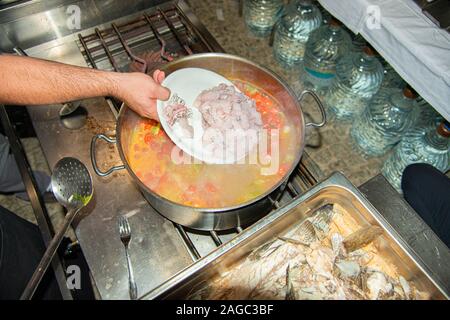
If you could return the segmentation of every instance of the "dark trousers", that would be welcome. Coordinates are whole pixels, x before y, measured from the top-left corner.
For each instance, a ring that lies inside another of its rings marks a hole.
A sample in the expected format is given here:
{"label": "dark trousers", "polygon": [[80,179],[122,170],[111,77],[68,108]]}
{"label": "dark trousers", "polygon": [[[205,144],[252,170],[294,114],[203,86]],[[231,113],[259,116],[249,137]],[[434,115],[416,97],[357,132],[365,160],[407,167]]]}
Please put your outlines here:
{"label": "dark trousers", "polygon": [[[0,300],[7,300],[19,299],[21,294],[32,275],[42,256],[45,250],[45,246],[37,226],[19,217],[13,213],[0,206]],[[49,268],[34,296],[35,299],[61,299],[61,295],[57,284],[53,274],[53,270]]]}
{"label": "dark trousers", "polygon": [[[19,217],[13,213],[0,206],[0,300],[12,300],[19,299],[23,291],[45,251],[45,246],[39,230],[37,226]],[[77,250],[65,256],[64,261],[66,266],[75,265],[79,267],[81,272],[81,289],[71,291],[73,298],[79,300],[91,300],[95,298],[89,274],[89,269],[81,250]],[[62,299],[62,297],[51,266],[46,273],[32,299],[57,300]],[[70,239],[63,240],[58,253],[62,254]]]}
{"label": "dark trousers", "polygon": [[432,166],[427,164],[415,164],[407,167],[403,173],[402,186],[404,196],[407,201],[431,228],[442,240],[450,248],[450,179],[441,172]]}

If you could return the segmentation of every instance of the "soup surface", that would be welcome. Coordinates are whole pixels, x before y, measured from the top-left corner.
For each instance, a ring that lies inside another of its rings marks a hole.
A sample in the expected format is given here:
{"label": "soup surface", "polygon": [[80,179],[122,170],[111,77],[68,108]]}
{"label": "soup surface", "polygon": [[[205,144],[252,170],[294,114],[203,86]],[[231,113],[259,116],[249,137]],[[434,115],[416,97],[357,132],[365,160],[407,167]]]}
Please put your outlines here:
{"label": "soup surface", "polygon": [[233,81],[240,90],[256,102],[256,106],[262,117],[264,131],[260,134],[267,139],[261,138],[258,147],[253,149],[242,162],[233,164],[207,164],[194,159],[177,148],[157,122],[142,118],[133,131],[128,157],[130,167],[143,184],[162,197],[177,203],[198,208],[223,208],[238,205],[251,200],[266,192],[279,182],[291,168],[296,158],[295,132],[292,121],[285,117],[276,100],[261,90],[249,84],[240,81]]}

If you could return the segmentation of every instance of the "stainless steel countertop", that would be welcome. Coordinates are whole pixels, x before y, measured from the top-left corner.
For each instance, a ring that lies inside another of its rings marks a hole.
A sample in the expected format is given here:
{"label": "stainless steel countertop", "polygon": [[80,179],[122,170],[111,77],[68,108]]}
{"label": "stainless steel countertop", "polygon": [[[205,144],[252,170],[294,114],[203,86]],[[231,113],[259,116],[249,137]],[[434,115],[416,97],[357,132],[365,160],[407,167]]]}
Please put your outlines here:
{"label": "stainless steel countertop", "polygon": [[[28,107],[38,137],[48,162],[51,168],[61,158],[67,156],[76,157],[86,164],[92,174],[94,186],[94,197],[92,203],[81,212],[83,217],[76,227],[76,234],[88,263],[100,295],[105,299],[128,299],[128,276],[124,249],[119,238],[117,226],[117,215],[126,213],[130,218],[133,237],[129,247],[139,293],[147,292],[192,262],[190,257],[172,223],[158,214],[141,195],[125,172],[117,173],[109,179],[103,179],[95,175],[90,162],[89,144],[94,133],[88,128],[84,127],[79,130],[67,130],[61,124],[58,114],[60,108],[56,106]],[[95,99],[83,104],[91,116],[101,122],[108,133],[114,126],[114,118],[104,99]],[[100,163],[103,156],[108,158],[108,162],[120,161],[117,153],[102,145],[99,151]]]}

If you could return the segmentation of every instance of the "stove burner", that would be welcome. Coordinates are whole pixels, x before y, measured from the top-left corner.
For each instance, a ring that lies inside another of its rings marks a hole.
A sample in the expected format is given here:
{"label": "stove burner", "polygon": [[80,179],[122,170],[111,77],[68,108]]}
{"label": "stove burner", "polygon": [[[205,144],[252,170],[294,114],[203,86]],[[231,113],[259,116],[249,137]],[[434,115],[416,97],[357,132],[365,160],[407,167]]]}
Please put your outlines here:
{"label": "stove burner", "polygon": [[[87,121],[88,111],[82,106],[78,104],[76,107],[67,107],[67,106],[72,104],[65,104],[61,110],[60,111],[60,119],[64,127],[71,130],[76,130],[81,128],[85,125]],[[66,112],[61,114],[61,111],[65,111],[66,108]],[[72,108],[72,110],[67,110],[67,108]]]}
{"label": "stove burner", "polygon": [[[153,71],[157,69],[160,69],[167,61],[163,59],[160,53],[161,52],[157,52],[151,51],[141,55],[139,60],[143,60],[146,66],[146,73],[150,75],[152,75]],[[132,72],[142,72],[141,66],[141,62],[135,61],[130,64],[129,71]]]}

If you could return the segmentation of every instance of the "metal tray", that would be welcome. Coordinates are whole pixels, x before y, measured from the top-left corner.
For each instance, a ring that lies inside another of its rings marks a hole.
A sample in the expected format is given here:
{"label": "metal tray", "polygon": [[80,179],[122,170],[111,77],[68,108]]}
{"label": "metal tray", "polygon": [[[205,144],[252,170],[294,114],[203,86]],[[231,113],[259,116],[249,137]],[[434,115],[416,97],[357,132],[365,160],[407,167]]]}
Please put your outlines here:
{"label": "metal tray", "polygon": [[233,265],[256,248],[277,236],[283,235],[300,223],[310,214],[325,204],[338,204],[362,226],[373,224],[381,226],[385,232],[377,241],[381,241],[377,246],[381,255],[396,266],[399,273],[406,279],[414,282],[417,289],[428,292],[432,299],[449,299],[449,293],[445,285],[432,278],[431,273],[421,260],[362,194],[340,173],[336,173],[284,207],[262,219],[238,235],[229,242],[221,246],[211,253],[180,272],[176,275],[155,289],[143,296],[143,299],[184,299],[193,288],[233,267]]}

